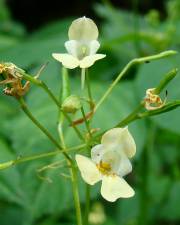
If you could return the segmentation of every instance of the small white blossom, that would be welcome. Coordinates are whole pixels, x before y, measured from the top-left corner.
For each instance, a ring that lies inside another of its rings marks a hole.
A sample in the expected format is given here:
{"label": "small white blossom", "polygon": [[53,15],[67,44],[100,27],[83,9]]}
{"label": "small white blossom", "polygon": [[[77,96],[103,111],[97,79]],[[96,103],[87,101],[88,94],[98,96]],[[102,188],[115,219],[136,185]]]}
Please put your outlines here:
{"label": "small white blossom", "polygon": [[69,29],[68,35],[70,40],[65,42],[65,47],[68,53],[61,54],[57,53],[53,53],[52,56],[57,60],[62,63],[64,67],[71,69],[75,68],[79,66],[81,68],[87,68],[93,65],[96,61],[105,57],[105,55],[103,54],[96,54],[96,53],[100,46],[100,44],[97,40],[98,36],[98,29],[95,23],[91,19],[84,17],[77,19],[73,21]]}
{"label": "small white blossom", "polygon": [[91,149],[91,159],[87,157],[77,154],[76,157],[76,161],[82,177],[87,184],[93,185],[102,179],[101,194],[106,200],[112,202],[116,201],[119,198],[126,198],[134,196],[134,191],[129,185],[123,178],[125,175],[129,174],[132,170],[132,166],[129,158],[133,157],[136,151],[136,145],[132,136],[127,128],[114,128],[108,131],[103,135],[101,140],[101,144],[97,145]]}

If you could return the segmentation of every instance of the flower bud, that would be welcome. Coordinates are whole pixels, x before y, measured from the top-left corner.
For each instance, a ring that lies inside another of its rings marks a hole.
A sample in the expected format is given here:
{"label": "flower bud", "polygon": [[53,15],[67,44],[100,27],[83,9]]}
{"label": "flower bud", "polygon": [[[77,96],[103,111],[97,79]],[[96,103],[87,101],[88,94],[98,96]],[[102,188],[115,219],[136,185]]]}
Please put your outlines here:
{"label": "flower bud", "polygon": [[64,101],[62,105],[62,110],[65,112],[70,113],[74,113],[82,107],[81,102],[79,97],[75,95],[70,95],[72,96],[67,97]]}

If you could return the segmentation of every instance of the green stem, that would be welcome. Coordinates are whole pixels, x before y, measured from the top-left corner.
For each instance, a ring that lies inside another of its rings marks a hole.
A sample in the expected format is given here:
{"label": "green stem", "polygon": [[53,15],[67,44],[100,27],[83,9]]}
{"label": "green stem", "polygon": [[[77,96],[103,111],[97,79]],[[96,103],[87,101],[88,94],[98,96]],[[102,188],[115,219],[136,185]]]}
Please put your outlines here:
{"label": "green stem", "polygon": [[176,109],[178,107],[180,107],[180,100],[177,100],[170,102],[166,104],[161,108],[155,110],[147,111],[140,113],[137,114],[137,119],[140,119],[153,116],[160,114]]}
{"label": "green stem", "polygon": [[[86,201],[85,208],[84,223],[86,225],[88,225],[88,218],[90,206],[90,188],[89,184],[86,184]],[[86,128],[90,138],[92,138],[91,129],[89,125],[89,121],[87,121],[84,110],[83,106],[81,109],[81,111],[85,122]],[[88,141],[86,143],[88,148],[89,147],[90,147],[88,143]],[[89,154],[89,151],[88,152]]]}
{"label": "green stem", "polygon": [[93,103],[93,100],[91,90],[90,82],[88,69],[86,69],[86,80],[88,95],[90,103]]}
{"label": "green stem", "polygon": [[86,118],[85,112],[83,107],[81,107],[81,111],[84,119],[86,128],[90,138],[92,136],[91,133],[91,129],[89,123]]}
{"label": "green stem", "polygon": [[80,131],[77,127],[72,121],[70,117],[66,114],[65,115],[65,116],[69,123],[73,128],[80,140],[81,139],[83,142],[84,140],[84,138]]}
{"label": "green stem", "polygon": [[159,59],[173,55],[174,55],[178,52],[172,50],[168,50],[170,51],[167,51],[160,53],[159,54],[145,57],[139,58],[134,59],[128,63],[113,82],[101,98],[97,104],[95,108],[95,112],[99,107],[109,95],[120,80],[127,72],[131,67],[137,64],[142,64],[142,63],[151,61]]}
{"label": "green stem", "polygon": [[166,74],[160,82],[159,84],[156,88],[154,92],[156,94],[160,94],[162,91],[173,78],[175,78],[176,74],[177,76],[178,70],[176,67],[175,69],[173,69]]}
{"label": "green stem", "polygon": [[42,81],[37,79],[30,75],[26,73],[23,73],[23,78],[29,81],[42,88],[43,90],[44,88],[44,90],[54,102],[57,106],[59,108],[61,108],[61,104],[60,103],[54,95],[46,84]]}
{"label": "green stem", "polygon": [[180,100],[176,100],[168,103],[161,108],[155,110],[147,111],[140,113],[139,112],[143,107],[143,103],[140,104],[135,110],[119,123],[114,127],[120,127],[128,125],[129,123],[134,121],[138,119],[142,119],[160,114],[176,109],[178,107],[180,107]]}
{"label": "green stem", "polygon": [[[73,161],[67,161],[67,165],[69,166],[70,170],[72,185],[73,194],[75,207],[76,213],[77,225],[82,225],[82,219],[81,210],[79,194],[78,183],[77,173],[76,168]],[[64,144],[64,148],[66,147],[63,136],[63,133],[61,134],[63,139]],[[64,150],[66,151],[65,148]]]}
{"label": "green stem", "polygon": [[82,220],[81,210],[80,201],[78,188],[77,175],[76,167],[74,166],[72,166],[71,171],[72,182],[73,188],[73,192],[75,207],[76,211],[77,225],[83,225]]}
{"label": "green stem", "polygon": [[58,132],[59,136],[62,146],[63,149],[67,148],[66,147],[63,133],[63,124],[62,123],[58,123]]}
{"label": "green stem", "polygon": [[81,70],[81,89],[83,90],[84,89],[84,85],[86,77],[86,70],[87,69],[83,68]]}
{"label": "green stem", "polygon": [[[69,79],[68,72],[66,68],[62,67],[62,90],[60,92],[60,102],[63,102],[70,94],[70,84]],[[66,147],[64,138],[63,129],[64,115],[62,111],[59,106],[58,110],[59,109],[58,127],[59,138],[60,138],[63,148],[64,150]]]}
{"label": "green stem", "polygon": [[48,87],[45,83],[40,80],[36,79],[30,75],[29,75],[25,73],[23,73],[23,78],[33,83],[38,86],[39,86],[44,89],[44,90],[54,102],[57,105],[58,109],[62,111],[62,112],[70,124],[72,124],[72,126],[74,130],[80,139],[83,140],[83,136],[79,130],[73,123],[73,122],[69,116],[68,115],[68,114],[61,110],[61,104],[60,103]]}
{"label": "green stem", "polygon": [[64,67],[62,67],[62,90],[61,97],[61,101],[64,101],[70,94],[70,84],[68,70]]}
{"label": "green stem", "polygon": [[90,185],[89,184],[85,184],[86,186],[86,200],[85,211],[84,220],[84,224],[87,225],[89,224],[88,219],[90,207]]}
{"label": "green stem", "polygon": [[[175,109],[180,106],[180,100],[173,101],[168,103],[161,108],[155,110],[147,111],[140,113],[141,110],[144,109],[144,99],[130,114],[118,123],[115,127],[123,127],[134,121],[138,119],[142,119],[148,117],[153,116],[170,111]],[[158,86],[155,88],[154,93],[156,94],[160,94],[161,92],[173,78],[177,75],[178,70],[177,68],[168,72],[163,78],[160,82]],[[103,133],[99,133],[95,138],[97,138],[98,141],[100,136],[101,137],[104,132]]]}
{"label": "green stem", "polygon": [[[37,127],[42,131],[55,146],[61,151],[62,151],[62,147],[59,144],[49,132],[46,128],[39,123],[39,120],[38,122],[29,110],[23,98],[21,97],[22,98],[18,99],[19,102],[21,107],[24,112]],[[71,158],[64,152],[63,151],[64,156],[69,160],[71,160]]]}
{"label": "green stem", "polygon": [[[82,225],[82,220],[80,203],[78,185],[76,168],[73,161],[67,161],[68,167],[69,165],[70,170],[72,185],[74,199],[76,214],[77,221],[77,225]],[[63,68],[62,71],[62,86],[61,101],[64,101],[70,94],[70,87],[69,78],[68,74],[67,69]],[[64,138],[63,127],[64,117],[65,115],[69,122],[71,122],[71,121],[68,115],[63,114],[63,113],[60,109],[59,111],[58,130],[61,141],[63,144],[63,149],[66,149],[66,144]],[[78,129],[75,128],[76,132],[81,139],[81,134]]]}
{"label": "green stem", "polygon": [[[166,104],[165,106],[159,109],[151,111],[147,111],[143,113],[139,114],[140,110],[142,110],[144,107],[144,101],[142,101],[133,112],[132,111],[129,115],[116,125],[116,127],[122,127],[127,125],[131,122],[138,119],[142,118],[159,114],[166,111],[172,110],[174,106],[174,108],[179,106],[179,102],[178,101],[171,103]],[[178,69],[176,68],[167,73],[163,78],[155,89],[154,92],[156,94],[160,94],[162,91],[173,78],[177,75]]]}
{"label": "green stem", "polygon": [[82,149],[86,147],[86,144],[84,144],[70,148],[65,149],[60,151],[59,150],[55,151],[48,152],[39,154],[37,154],[25,157],[20,157],[14,160],[11,160],[7,162],[1,163],[0,164],[0,170],[3,169],[4,169],[8,168],[17,164],[23,163],[29,161],[31,161],[44,158],[51,157],[59,154],[64,152],[68,152]]}
{"label": "green stem", "polygon": [[137,113],[143,108],[144,103],[142,103],[138,105],[136,109],[132,112],[125,118],[114,127],[123,127],[127,125],[131,122],[137,119],[138,119]]}

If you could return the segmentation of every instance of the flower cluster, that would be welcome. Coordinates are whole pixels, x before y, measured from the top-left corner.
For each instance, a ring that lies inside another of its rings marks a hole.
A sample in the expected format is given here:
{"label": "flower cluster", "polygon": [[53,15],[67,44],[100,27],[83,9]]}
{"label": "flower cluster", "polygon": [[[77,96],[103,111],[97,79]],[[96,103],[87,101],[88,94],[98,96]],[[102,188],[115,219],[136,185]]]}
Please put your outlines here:
{"label": "flower cluster", "polygon": [[91,185],[93,185],[102,179],[101,194],[106,200],[112,202],[116,201],[119,198],[126,198],[134,196],[134,191],[128,184],[123,177],[128,174],[132,171],[132,166],[129,158],[132,158],[135,154],[136,150],[136,146],[134,140],[127,127],[125,128],[114,128],[106,132],[102,137],[101,144],[97,145],[91,149],[91,159],[87,157],[77,154],[76,156],[76,160],[78,167],[85,182]]}

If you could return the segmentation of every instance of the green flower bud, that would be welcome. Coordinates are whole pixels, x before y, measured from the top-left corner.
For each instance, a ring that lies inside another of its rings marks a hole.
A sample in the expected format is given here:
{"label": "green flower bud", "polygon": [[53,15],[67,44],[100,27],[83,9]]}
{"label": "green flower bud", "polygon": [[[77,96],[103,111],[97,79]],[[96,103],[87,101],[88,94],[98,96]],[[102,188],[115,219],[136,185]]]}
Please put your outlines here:
{"label": "green flower bud", "polygon": [[70,113],[74,113],[82,107],[82,105],[79,97],[75,95],[70,95],[72,96],[67,97],[62,104],[62,110],[65,112]]}
{"label": "green flower bud", "polygon": [[12,166],[14,163],[12,160],[4,163],[0,163],[0,170],[2,170]]}

